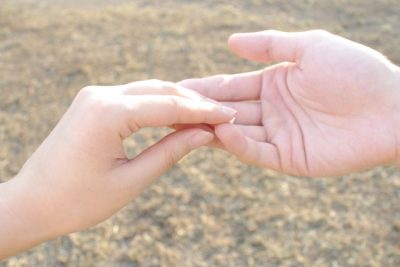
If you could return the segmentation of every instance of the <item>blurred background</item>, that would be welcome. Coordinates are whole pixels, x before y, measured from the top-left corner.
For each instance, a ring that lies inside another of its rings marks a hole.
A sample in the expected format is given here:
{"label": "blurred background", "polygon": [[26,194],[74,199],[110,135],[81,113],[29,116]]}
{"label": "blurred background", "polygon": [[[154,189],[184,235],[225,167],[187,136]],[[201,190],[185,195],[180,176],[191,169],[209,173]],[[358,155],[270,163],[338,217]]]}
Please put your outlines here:
{"label": "blurred background", "polygon": [[[255,70],[266,66],[238,59],[229,52],[226,41],[231,33],[275,29],[292,31],[322,28],[366,44],[384,53],[396,63],[400,64],[400,0],[321,0],[274,1],[270,0],[206,0],[200,1],[178,0],[95,1],[73,0],[0,0],[0,180],[6,181],[15,175],[29,156],[48,134],[65,111],[80,88],[89,84],[119,84],[142,79],[157,78],[171,81],[220,73],[232,73]],[[203,148],[188,156],[136,200],[107,221],[91,229],[54,240],[0,263],[1,267],[24,266],[316,266],[400,266],[400,171],[395,168],[382,168],[335,178],[296,178],[242,164],[225,152]],[[165,134],[165,129],[145,129],[126,142],[129,153],[135,154]]]}

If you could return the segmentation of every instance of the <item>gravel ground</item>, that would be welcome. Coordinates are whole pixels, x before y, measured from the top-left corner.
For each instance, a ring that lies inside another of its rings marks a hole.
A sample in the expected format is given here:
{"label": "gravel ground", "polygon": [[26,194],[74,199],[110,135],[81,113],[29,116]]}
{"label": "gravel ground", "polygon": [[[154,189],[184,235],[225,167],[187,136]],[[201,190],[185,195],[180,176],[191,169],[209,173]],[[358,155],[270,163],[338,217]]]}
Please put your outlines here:
{"label": "gravel ground", "polygon": [[[94,228],[54,240],[0,263],[0,267],[35,266],[320,266],[400,266],[400,173],[398,168],[388,167],[335,178],[296,178],[242,164],[233,157],[221,151],[203,148],[191,154],[158,181],[139,198],[110,219]],[[315,28],[323,28],[367,44],[384,53],[396,63],[400,63],[400,6],[397,0],[274,1],[270,0],[228,1],[223,0],[189,1],[180,0],[150,1],[66,1],[0,0],[0,179],[5,182],[16,174],[24,162],[46,136],[66,109],[79,89],[88,84],[115,84],[144,79],[155,78],[175,81],[194,76],[203,76],[218,73],[233,73],[261,68],[263,65],[243,61],[231,55],[226,46],[226,39],[232,32],[261,30],[269,28],[294,31]],[[145,129],[126,142],[128,153],[134,155],[166,133],[166,129]]]}

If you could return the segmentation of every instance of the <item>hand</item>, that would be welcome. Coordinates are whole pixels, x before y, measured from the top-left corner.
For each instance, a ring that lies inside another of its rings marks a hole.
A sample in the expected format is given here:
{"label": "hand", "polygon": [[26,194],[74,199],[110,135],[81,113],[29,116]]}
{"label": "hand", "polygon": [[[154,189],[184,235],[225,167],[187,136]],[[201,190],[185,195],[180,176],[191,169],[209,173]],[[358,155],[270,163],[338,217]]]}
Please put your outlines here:
{"label": "hand", "polygon": [[235,111],[210,101],[196,93],[173,84],[159,81],[144,81],[125,85],[104,87],[94,86],[82,89],[69,109],[48,137],[26,163],[18,175],[10,181],[0,185],[0,258],[7,256],[51,238],[95,225],[113,214],[137,196],[158,177],[193,149],[206,144],[213,139],[213,134],[204,130],[192,128],[172,133],[133,159],[128,159],[123,148],[123,140],[143,127],[156,127],[182,123],[196,124],[200,123],[213,124],[229,122],[233,118]]}
{"label": "hand", "polygon": [[225,105],[235,108],[239,112],[236,116],[236,125],[226,124],[216,126],[215,132],[223,147],[245,162],[295,175],[314,176],[331,176],[364,169],[383,164],[390,164],[398,160],[399,138],[399,100],[400,81],[399,68],[391,63],[381,54],[367,47],[323,31],[317,31],[290,33],[270,31],[232,35],[229,41],[230,48],[238,55],[247,59],[261,62],[286,61],[259,71],[235,75],[222,75],[201,79],[185,80],[180,85],[197,90],[201,94],[219,101],[225,101]]}

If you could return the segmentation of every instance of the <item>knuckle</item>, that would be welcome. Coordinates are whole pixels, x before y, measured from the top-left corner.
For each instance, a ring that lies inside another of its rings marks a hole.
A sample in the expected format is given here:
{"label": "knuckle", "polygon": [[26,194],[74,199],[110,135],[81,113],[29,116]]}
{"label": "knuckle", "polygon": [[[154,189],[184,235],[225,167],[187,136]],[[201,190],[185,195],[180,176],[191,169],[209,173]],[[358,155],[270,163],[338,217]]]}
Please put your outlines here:
{"label": "knuckle", "polygon": [[163,100],[163,112],[165,115],[168,114],[168,116],[161,115],[163,116],[161,117],[166,118],[164,122],[168,121],[168,122],[173,124],[180,123],[181,119],[181,118],[184,114],[181,113],[185,111],[183,110],[182,105],[176,96],[166,96]]}
{"label": "knuckle", "polygon": [[218,87],[219,87],[221,91],[224,88],[226,88],[226,90],[228,93],[228,94],[227,98],[231,99],[234,101],[238,99],[238,90],[235,90],[235,85],[234,81],[230,75],[222,75],[221,77],[221,81]]}
{"label": "knuckle", "polygon": [[174,96],[168,96],[168,101],[170,106],[176,111],[180,111],[181,109],[182,104],[180,100],[179,101],[178,97]]}
{"label": "knuckle", "polygon": [[265,30],[264,33],[266,35],[273,35],[279,33],[279,31],[271,29],[272,30]]}
{"label": "knuckle", "polygon": [[182,105],[179,100],[175,97],[170,97],[170,99],[169,99],[172,109],[171,116],[173,117],[173,121],[178,122],[180,122],[179,119],[180,118],[179,113],[180,115],[182,111],[183,113],[182,106]]}
{"label": "knuckle", "polygon": [[179,107],[179,103],[175,96],[166,96],[166,99],[165,97],[167,105],[173,108],[174,110],[178,105]]}
{"label": "knuckle", "polygon": [[277,32],[273,30],[269,30],[267,33],[261,36],[260,35],[261,41],[264,44],[265,50],[264,52],[267,57],[267,58],[271,58],[274,56],[275,38]]}
{"label": "knuckle", "polygon": [[179,153],[174,149],[170,149],[167,145],[165,145],[163,150],[164,154],[164,167],[167,169],[169,169],[173,167],[180,159]]}
{"label": "knuckle", "polygon": [[87,86],[82,89],[81,90],[78,95],[78,100],[80,103],[84,108],[86,110],[91,113],[98,115],[99,113],[102,114],[109,108],[110,104],[108,100],[108,98],[102,96],[104,95],[99,91],[99,87],[97,86]]}
{"label": "knuckle", "polygon": [[148,81],[152,86],[161,90],[165,91],[165,93],[173,95],[179,95],[180,93],[179,89],[178,88],[175,83],[172,82],[155,79],[152,79]]}
{"label": "knuckle", "polygon": [[175,152],[171,151],[172,152],[169,152],[167,157],[166,158],[165,164],[168,169],[172,168],[179,159],[178,158]]}
{"label": "knuckle", "polygon": [[162,83],[162,81],[158,79],[149,79],[148,81],[152,83]]}
{"label": "knuckle", "polygon": [[174,83],[170,82],[163,82],[162,85],[162,89],[166,91],[168,94],[175,95],[179,95],[179,91],[177,87]]}
{"label": "knuckle", "polygon": [[171,88],[175,88],[175,86],[176,88],[175,83],[168,81],[163,81],[162,83],[164,87]]}
{"label": "knuckle", "polygon": [[97,89],[97,86],[93,85],[88,85],[90,86],[86,86],[81,89],[78,93],[78,98],[84,98],[82,99],[90,98],[94,93]]}
{"label": "knuckle", "polygon": [[153,87],[161,87],[161,86],[163,82],[164,81],[162,81],[158,79],[152,79],[144,81]]}

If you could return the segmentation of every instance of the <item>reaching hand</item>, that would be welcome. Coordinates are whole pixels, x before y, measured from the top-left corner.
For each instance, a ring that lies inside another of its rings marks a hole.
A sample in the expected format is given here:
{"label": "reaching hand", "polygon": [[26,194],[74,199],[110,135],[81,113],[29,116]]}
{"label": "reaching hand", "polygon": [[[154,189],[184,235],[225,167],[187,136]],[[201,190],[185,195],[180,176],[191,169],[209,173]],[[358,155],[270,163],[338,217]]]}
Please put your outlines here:
{"label": "reaching hand", "polygon": [[261,62],[284,61],[260,71],[235,75],[222,75],[201,79],[192,79],[181,82],[183,86],[193,89],[206,96],[219,101],[237,110],[235,125],[225,124],[216,126],[215,132],[223,147],[245,162],[296,175],[319,176],[338,175],[379,165],[393,163],[397,160],[400,108],[400,79],[399,68],[392,64],[381,54],[367,47],[323,31],[317,31],[291,33],[268,31],[233,35],[229,41],[230,48],[238,55],[247,59]]}
{"label": "reaching hand", "polygon": [[0,185],[0,258],[7,256],[48,239],[94,225],[107,218],[125,205],[139,194],[158,177],[193,149],[206,144],[214,138],[212,133],[199,129],[186,129],[172,133],[133,159],[128,159],[122,145],[123,140],[143,127],[167,126],[178,123],[196,124],[201,123],[213,124],[228,122],[233,118],[235,111],[208,100],[194,92],[169,83],[158,81],[145,81],[118,86],[102,87],[94,86],[82,89],[67,112],[49,136],[27,162],[16,178]]}

